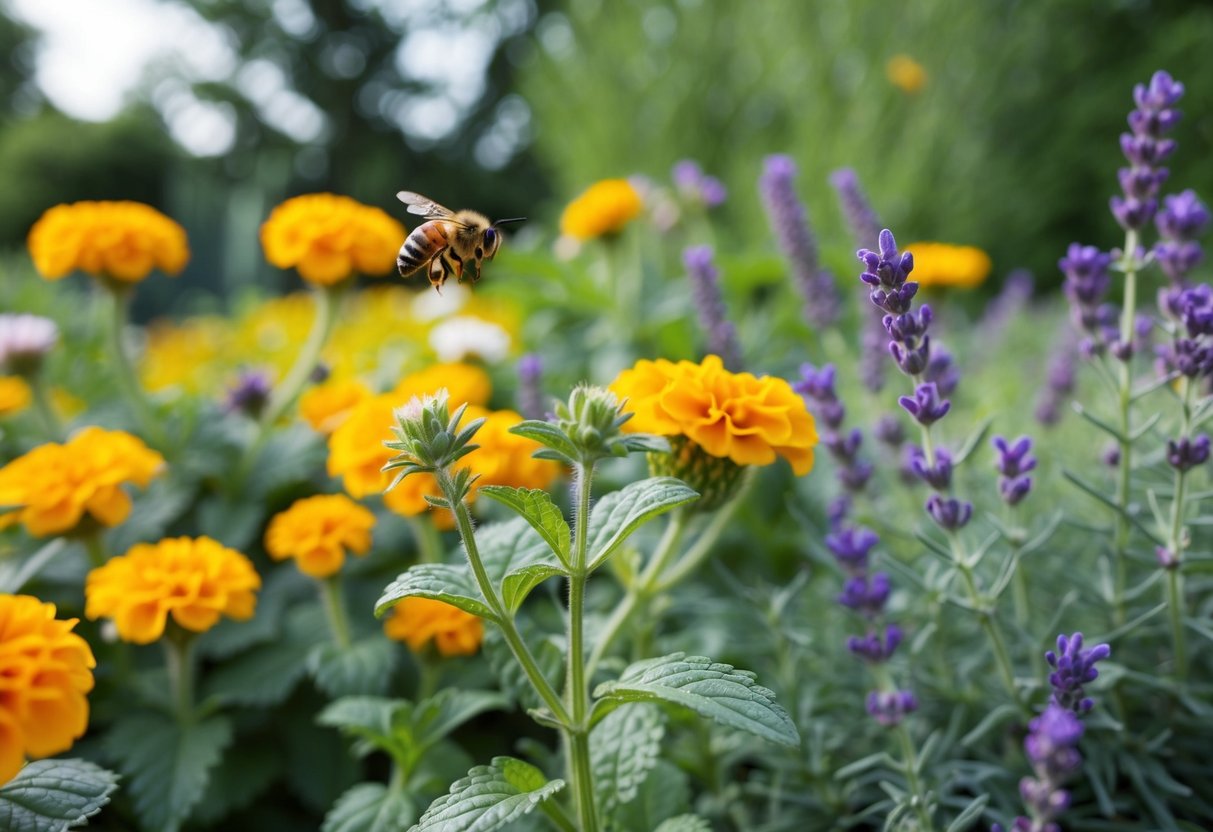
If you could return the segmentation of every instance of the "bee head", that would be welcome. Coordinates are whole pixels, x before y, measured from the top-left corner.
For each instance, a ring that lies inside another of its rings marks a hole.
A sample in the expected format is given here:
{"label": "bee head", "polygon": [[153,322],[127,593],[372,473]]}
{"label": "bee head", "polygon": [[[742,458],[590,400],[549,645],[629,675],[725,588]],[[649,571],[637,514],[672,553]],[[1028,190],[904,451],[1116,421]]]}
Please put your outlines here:
{"label": "bee head", "polygon": [[490,257],[495,253],[497,248],[500,244],[500,237],[499,226],[504,224],[515,223],[525,221],[526,217],[518,217],[498,220],[492,223],[489,228],[484,231],[484,243],[486,251]]}

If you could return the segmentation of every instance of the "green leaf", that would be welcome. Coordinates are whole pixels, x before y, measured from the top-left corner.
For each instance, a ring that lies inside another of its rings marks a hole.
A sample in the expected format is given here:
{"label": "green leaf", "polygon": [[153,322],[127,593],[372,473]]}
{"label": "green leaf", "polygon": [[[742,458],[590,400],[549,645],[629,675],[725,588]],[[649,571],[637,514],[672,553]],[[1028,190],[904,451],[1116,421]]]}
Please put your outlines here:
{"label": "green leaf", "polygon": [[232,740],[232,725],[226,717],[217,716],[183,726],[164,714],[148,713],[125,718],[116,723],[105,740],[106,751],[115,761],[120,772],[128,778],[126,788],[132,798],[142,827],[150,832],[175,832],[201,798],[207,786],[211,772]]}
{"label": "green leaf", "polygon": [[621,490],[608,494],[598,501],[591,513],[588,535],[588,562],[590,570],[598,567],[641,525],[654,517],[698,498],[699,494],[681,481],[671,477],[654,477],[629,484]]}
{"label": "green leaf", "polygon": [[287,613],[283,633],[279,640],[260,645],[223,664],[206,675],[202,689],[202,699],[213,697],[223,704],[259,707],[272,706],[285,701],[307,670],[308,657],[318,643],[326,638],[326,627],[322,611],[314,603],[294,608]]}
{"label": "green leaf", "polygon": [[57,537],[26,557],[14,557],[0,561],[0,594],[16,594],[58,555],[67,545],[67,539]]}
{"label": "green leaf", "polygon": [[316,717],[317,724],[338,728],[346,734],[359,739],[352,750],[356,756],[363,757],[376,750],[382,751],[392,756],[398,765],[406,765],[412,756],[415,743],[411,728],[413,706],[409,701],[373,696],[347,696],[333,702]]}
{"label": "green leaf", "polygon": [[593,730],[590,737],[590,753],[594,784],[602,811],[609,814],[616,805],[634,800],[648,774],[658,761],[661,743],[665,732],[664,715],[659,708],[647,703],[632,703],[620,707],[608,714]]}
{"label": "green leaf", "polygon": [[342,795],[326,815],[321,828],[322,832],[405,832],[417,821],[418,809],[412,797],[402,790],[390,791],[385,785],[378,783],[361,783],[352,787]]}
{"label": "green leaf", "polygon": [[523,761],[507,757],[495,757],[490,766],[476,766],[463,778],[452,784],[449,794],[434,800],[412,832],[488,832],[499,828],[531,812],[542,802],[564,787],[564,780],[548,781],[539,769]]}
{"label": "green leaf", "polygon": [[964,832],[968,829],[981,817],[989,800],[989,794],[982,794],[971,802],[946,828],[945,832]]}
{"label": "green leaf", "polygon": [[712,832],[712,828],[709,822],[705,819],[696,815],[684,814],[665,820],[656,828],[655,832]]}
{"label": "green leaf", "polygon": [[507,709],[510,704],[508,699],[500,693],[487,691],[463,690],[456,688],[446,688],[435,695],[417,704],[412,711],[412,728],[418,746],[428,747],[441,740],[464,723],[487,711]]}
{"label": "green leaf", "polygon": [[83,824],[109,802],[109,796],[117,786],[117,775],[92,763],[76,759],[50,759],[29,763],[20,770],[14,779],[0,787],[0,828],[12,832],[57,832]]}
{"label": "green leaf", "polygon": [[420,597],[441,601],[490,621],[495,621],[496,617],[479,591],[467,565],[438,564],[416,564],[387,586],[375,606],[375,615],[381,617],[397,602],[406,597]]}
{"label": "green leaf", "polygon": [[[545,455],[541,458],[553,458],[571,465],[580,455],[578,449],[560,429],[551,423],[535,420],[528,420],[509,428],[510,432],[533,440],[539,443],[555,453]],[[544,451],[538,451],[534,455],[538,457]]]}
{"label": "green leaf", "polygon": [[690,811],[690,791],[686,774],[676,766],[666,760],[659,760],[641,787],[636,798],[618,807],[614,813],[611,829],[624,830],[656,830],[664,821]]}
{"label": "green leaf", "polygon": [[308,657],[308,669],[320,689],[329,696],[336,697],[355,695],[376,695],[386,693],[398,654],[391,641],[381,634],[356,641],[346,648],[332,641],[316,645]]}
{"label": "green leaf", "polygon": [[516,612],[529,593],[547,578],[567,573],[539,533],[521,517],[507,521],[486,525],[477,533],[476,540],[485,569],[491,581],[500,588],[502,599],[510,612]]}
{"label": "green leaf", "polygon": [[570,564],[569,554],[571,531],[559,508],[554,504],[549,494],[544,490],[488,485],[482,487],[478,493],[511,508],[527,521],[548,545],[566,567]]}
{"label": "green leaf", "polygon": [[192,812],[191,823],[203,826],[212,826],[232,813],[246,809],[274,783],[282,777],[287,758],[271,743],[252,741],[242,737],[239,753],[229,755],[213,770],[204,796]]}
{"label": "green leaf", "polygon": [[742,730],[776,743],[793,747],[799,747],[800,738],[796,728],[786,711],[776,703],[773,692],[756,684],[754,674],[704,657],[688,656],[681,652],[635,663],[626,669],[619,680],[600,685],[593,694],[609,707],[616,703],[638,701],[666,702],[683,706],[728,727]]}

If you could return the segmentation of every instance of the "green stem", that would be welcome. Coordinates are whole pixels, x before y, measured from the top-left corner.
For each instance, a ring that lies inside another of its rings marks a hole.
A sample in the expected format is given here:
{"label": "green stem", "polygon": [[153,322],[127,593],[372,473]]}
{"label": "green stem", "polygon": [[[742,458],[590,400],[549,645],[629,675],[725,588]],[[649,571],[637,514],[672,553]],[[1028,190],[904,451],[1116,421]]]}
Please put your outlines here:
{"label": "green stem", "polygon": [[166,664],[175,711],[179,722],[183,725],[189,724],[194,719],[193,698],[195,665],[193,648],[195,641],[194,635],[171,622],[162,641],[165,648]]}
{"label": "green stem", "polygon": [[583,830],[597,830],[598,824],[589,755],[587,715],[589,704],[584,646],[584,610],[585,588],[588,577],[587,547],[593,463],[577,465],[575,483],[577,495],[574,517],[574,543],[571,558],[569,583],[568,632],[569,651],[566,684],[566,703],[572,718],[572,725],[569,732],[570,772],[574,785],[579,819]]}
{"label": "green stem", "polygon": [[579,730],[571,730],[567,732],[571,772],[574,783],[576,802],[580,824],[580,832],[596,832],[599,828],[596,808],[589,748],[589,729],[583,728]]}
{"label": "green stem", "polygon": [[129,306],[132,293],[128,287],[105,284],[110,300],[109,344],[120,387],[136,416],[152,443],[163,449],[166,444],[166,436],[153,407],[138,379],[133,363],[125,347],[124,336],[128,321]]}
{"label": "green stem", "polygon": [[683,556],[669,569],[663,575],[655,569],[653,577],[657,582],[654,590],[659,593],[666,592],[696,571],[711,552],[713,547],[740,507],[753,485],[755,477],[753,468],[745,473],[740,487],[730,502],[715,513],[709,524]]}
{"label": "green stem", "polygon": [[100,529],[95,529],[83,536],[82,540],[92,568],[99,568],[107,563],[108,557]]}
{"label": "green stem", "polygon": [[1183,618],[1184,614],[1183,583],[1180,568],[1178,563],[1168,571],[1167,592],[1173,643],[1174,661],[1174,670],[1176,678],[1181,682],[1186,678],[1187,670],[1187,665]]}
{"label": "green stem", "polygon": [[428,513],[406,518],[413,535],[417,548],[418,563],[440,563],[444,561],[444,552],[440,533]]}
{"label": "green stem", "polygon": [[316,288],[314,294],[316,301],[316,314],[310,332],[295,362],[282,382],[275,387],[260,419],[260,434],[264,434],[267,429],[275,423],[295,400],[317,365],[320,354],[328,340],[336,320],[336,312],[345,287],[343,283],[332,286]]}
{"label": "green stem", "polygon": [[985,632],[993,650],[1001,678],[1015,705],[1021,709],[1025,707],[1020,699],[1014,676],[1013,666],[998,623],[979,591],[976,580],[959,536],[955,531],[948,533],[954,563],[962,577],[970,603],[978,615],[980,625]]}
{"label": "green stem", "polygon": [[[1115,624],[1122,625],[1126,618],[1125,592],[1127,580],[1127,553],[1131,531],[1128,509],[1131,493],[1131,440],[1132,367],[1130,357],[1120,363],[1118,408],[1120,435],[1120,462],[1116,496],[1118,508],[1114,541],[1114,579],[1112,604]],[[1125,239],[1123,264],[1125,276],[1124,296],[1119,333],[1121,343],[1127,347],[1133,341],[1136,306],[1137,280],[1136,250],[1138,238],[1136,230],[1127,230]]]}
{"label": "green stem", "polygon": [[419,672],[419,677],[416,700],[420,702],[432,696],[438,691],[442,670],[441,665],[431,656],[423,652],[418,656]]}
{"label": "green stem", "polygon": [[[1185,609],[1183,591],[1182,567],[1185,530],[1184,523],[1187,471],[1177,468],[1175,473],[1174,490],[1171,508],[1171,522],[1167,537],[1169,554],[1173,561],[1169,566],[1167,586],[1167,600],[1172,633],[1175,676],[1181,681],[1185,679],[1187,672],[1186,650],[1183,620]],[[1188,439],[1191,431],[1191,411],[1194,386],[1190,379],[1183,379],[1184,389],[1181,410],[1181,439]]]}
{"label": "green stem", "polygon": [[904,773],[906,777],[908,788],[913,797],[914,805],[922,832],[933,832],[934,827],[918,775],[918,764],[916,751],[908,730],[904,724],[899,723],[894,730],[900,744],[903,757]]}
{"label": "green stem", "polygon": [[343,649],[349,649],[352,645],[351,631],[339,574],[338,573],[319,581],[324,608],[331,632],[337,644]]}
{"label": "green stem", "polygon": [[64,425],[59,418],[51,400],[42,369],[38,369],[26,377],[31,390],[34,408],[43,427],[47,438],[52,441],[59,441],[63,439],[65,434]]}
{"label": "green stem", "polygon": [[534,657],[519,633],[512,617],[506,611],[486,571],[478,549],[469,512],[448,469],[439,469],[435,475],[444,497],[450,504],[467,558],[479,588],[513,654],[535,690],[558,721],[566,725],[570,725],[570,717],[560,698],[541,671]]}

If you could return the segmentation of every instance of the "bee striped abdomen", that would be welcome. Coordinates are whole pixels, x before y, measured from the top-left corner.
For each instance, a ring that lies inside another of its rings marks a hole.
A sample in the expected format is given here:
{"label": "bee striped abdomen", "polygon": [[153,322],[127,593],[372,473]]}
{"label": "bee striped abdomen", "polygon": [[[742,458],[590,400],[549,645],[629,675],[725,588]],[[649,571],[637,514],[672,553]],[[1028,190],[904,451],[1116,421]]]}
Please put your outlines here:
{"label": "bee striped abdomen", "polygon": [[397,266],[401,275],[406,276],[419,269],[431,260],[449,244],[446,230],[441,222],[430,221],[422,224],[412,231],[398,253]]}

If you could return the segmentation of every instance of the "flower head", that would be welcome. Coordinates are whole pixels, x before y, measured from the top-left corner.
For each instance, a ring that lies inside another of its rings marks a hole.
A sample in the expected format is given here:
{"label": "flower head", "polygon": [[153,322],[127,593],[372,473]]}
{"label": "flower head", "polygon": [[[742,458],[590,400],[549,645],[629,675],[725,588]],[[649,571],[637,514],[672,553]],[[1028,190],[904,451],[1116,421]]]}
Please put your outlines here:
{"label": "flower head", "polygon": [[470,315],[458,315],[443,320],[431,329],[428,337],[429,343],[435,354],[441,361],[448,362],[462,361],[471,358],[478,358],[491,363],[503,360],[509,353],[512,341],[510,334],[501,324]]}
{"label": "flower head", "polygon": [[631,182],[626,179],[607,179],[595,183],[565,207],[560,219],[560,230],[563,235],[582,241],[616,234],[640,214],[643,207],[641,196]]}
{"label": "flower head", "polygon": [[917,242],[906,246],[905,251],[913,255],[915,269],[914,273],[915,279],[921,287],[945,287],[969,289],[981,285],[989,275],[992,265],[989,257],[981,248],[937,242]]}
{"label": "flower head", "polygon": [[371,277],[393,272],[398,251],[406,236],[405,227],[380,209],[365,205],[348,197],[325,193],[294,197],[278,205],[261,227],[261,241],[267,260],[279,269],[295,268],[304,281],[318,285],[335,285],[357,272]]}
{"label": "flower head", "polygon": [[311,388],[301,396],[299,404],[300,416],[316,431],[327,436],[332,434],[345,420],[357,405],[372,396],[370,389],[360,381],[352,379],[326,381]]}
{"label": "flower head", "polygon": [[27,244],[36,269],[47,280],[56,280],[78,270],[126,283],[141,282],[155,268],[169,275],[177,275],[184,267],[190,255],[184,228],[147,204],[125,201],[86,202],[57,205],[44,213],[31,229]]}
{"label": "flower head", "polygon": [[437,363],[403,377],[391,394],[401,401],[417,396],[436,393],[440,389],[446,389],[453,408],[463,404],[484,405],[488,403],[492,389],[490,378],[485,370],[473,364],[461,363]]}
{"label": "flower head", "polygon": [[689,279],[692,302],[697,312],[701,328],[707,336],[708,352],[721,355],[724,365],[731,369],[738,369],[741,365],[740,349],[734,325],[729,318],[720,285],[720,273],[713,261],[713,252],[710,246],[697,246],[686,249],[683,254],[683,263]]}
{"label": "flower head", "polygon": [[274,516],[270,523],[265,536],[266,551],[276,560],[294,558],[301,572],[315,578],[326,578],[341,570],[347,552],[361,556],[369,550],[375,518],[371,512],[343,494],[313,496],[296,501],[289,509]]}
{"label": "flower head", "polygon": [[59,336],[58,326],[50,319],[30,314],[0,314],[0,369],[27,376],[39,369],[44,358],[57,343]]}
{"label": "flower head", "polygon": [[85,696],[93,687],[94,656],[86,641],[72,630],[79,619],[56,620],[56,607],[31,596],[0,594],[0,786],[10,780],[18,773],[26,757],[44,757],[65,751],[86,731],[89,709]]}
{"label": "flower head", "polygon": [[478,650],[483,639],[483,623],[480,618],[451,605],[435,600],[416,597],[406,597],[394,606],[392,616],[385,621],[384,630],[388,637],[405,642],[413,652],[420,652],[432,641],[440,655],[448,657],[472,655]]}
{"label": "flower head", "polygon": [[873,691],[869,693],[866,702],[867,712],[882,726],[891,727],[900,723],[906,715],[917,710],[918,706],[918,700],[910,690],[895,690],[893,691]]}
{"label": "flower head", "polygon": [[997,453],[995,468],[1000,473],[999,486],[1002,499],[1009,505],[1017,505],[1031,489],[1032,478],[1027,474],[1036,468],[1037,459],[1031,455],[1032,441],[1029,436],[1022,436],[1010,443],[1003,437],[997,436],[992,439],[992,443]]}
{"label": "flower head", "polygon": [[950,410],[950,402],[940,397],[936,384],[931,381],[917,386],[913,397],[903,396],[899,397],[899,404],[921,425],[928,426],[942,418]]}
{"label": "flower head", "polygon": [[547,408],[542,387],[542,381],[544,366],[541,356],[536,353],[527,353],[519,358],[516,367],[518,386],[515,397],[518,409],[526,419],[544,419]]}
{"label": "flower head", "polygon": [[86,584],[86,615],[91,619],[112,618],[121,639],[138,644],[152,643],[163,635],[169,616],[182,628],[199,633],[209,630],[224,616],[243,621],[252,618],[261,579],[248,558],[210,538],[204,537],[164,539],[155,544],[140,544],[89,573]]}
{"label": "flower head", "polygon": [[928,499],[926,505],[927,512],[940,527],[949,531],[954,531],[964,527],[971,519],[973,507],[971,503],[953,498],[946,498],[938,494],[933,494]]}
{"label": "flower head", "polygon": [[465,423],[484,417],[484,422],[475,434],[476,449],[461,460],[461,467],[467,467],[477,477],[473,487],[485,485],[502,485],[520,488],[543,489],[549,487],[561,471],[560,465],[550,460],[533,458],[533,454],[542,447],[539,443],[529,438],[515,434],[510,429],[522,422],[523,418],[519,413],[508,410],[490,411],[470,406],[464,418]]}
{"label": "flower head", "polygon": [[813,450],[818,440],[815,424],[803,401],[784,379],[726,371],[719,356],[709,355],[699,365],[685,360],[675,363],[663,359],[638,361],[633,368],[622,371],[610,387],[621,398],[626,398],[635,418],[625,424],[624,430],[671,436],[684,436],[712,456],[726,458],[738,465],[768,465],[780,457],[788,460],[797,476],[810,472],[813,462]]}
{"label": "flower head", "polygon": [[1057,651],[1047,651],[1044,658],[1055,671],[1048,676],[1053,689],[1051,701],[1058,707],[1080,714],[1088,713],[1093,706],[1093,700],[1085,696],[1084,685],[1095,680],[1099,676],[1096,663],[1110,656],[1110,645],[1100,644],[1090,648],[1083,648],[1083,635],[1075,632],[1072,636],[1059,635],[1057,641]]}
{"label": "flower head", "polygon": [[143,444],[138,438],[121,431],[109,431],[88,426],[63,444],[49,443],[39,446],[0,469],[0,506],[16,507],[0,514],[0,528],[20,522],[32,536],[42,537],[70,532],[87,516],[104,526],[114,526],[124,521],[131,511],[131,499],[122,486],[128,482],[145,488],[164,466],[163,457]]}
{"label": "flower head", "polygon": [[864,636],[850,636],[847,640],[847,648],[857,656],[871,663],[882,663],[888,660],[894,653],[904,638],[902,631],[897,625],[888,624],[883,634],[871,630]]}
{"label": "flower head", "polygon": [[727,189],[719,179],[704,172],[698,163],[692,160],[681,160],[672,168],[672,179],[677,190],[683,198],[693,203],[697,203],[707,208],[713,208],[723,204],[727,197]]}
{"label": "flower head", "polygon": [[1174,81],[1168,73],[1160,70],[1153,75],[1148,85],[1137,85],[1134,90],[1135,109],[1129,113],[1128,122],[1131,132],[1120,136],[1121,149],[1131,166],[1118,171],[1123,195],[1111,198],[1111,210],[1119,224],[1127,230],[1137,230],[1146,226],[1156,213],[1158,191],[1168,175],[1168,170],[1160,165],[1176,150],[1176,141],[1165,137],[1178,122],[1181,114],[1175,107],[1184,92],[1184,85]]}
{"label": "flower head", "polygon": [[32,398],[32,391],[27,382],[19,376],[0,376],[0,417],[19,412],[29,405]]}
{"label": "flower head", "polygon": [[849,575],[859,575],[865,573],[867,569],[870,550],[879,542],[879,537],[874,531],[862,526],[847,526],[825,535],[825,544]]}
{"label": "flower head", "polygon": [[1208,435],[1203,433],[1190,438],[1184,437],[1177,440],[1168,440],[1166,453],[1167,461],[1171,466],[1180,471],[1187,471],[1208,461],[1210,454],[1210,439]]}
{"label": "flower head", "polygon": [[249,369],[241,372],[232,386],[228,388],[224,402],[224,409],[230,413],[242,413],[254,419],[258,418],[269,401],[273,386],[270,376],[266,371],[258,369]]}
{"label": "flower head", "polygon": [[907,94],[915,94],[921,91],[926,85],[928,81],[928,74],[925,68],[910,56],[905,54],[896,54],[887,61],[885,69],[887,80]]}

